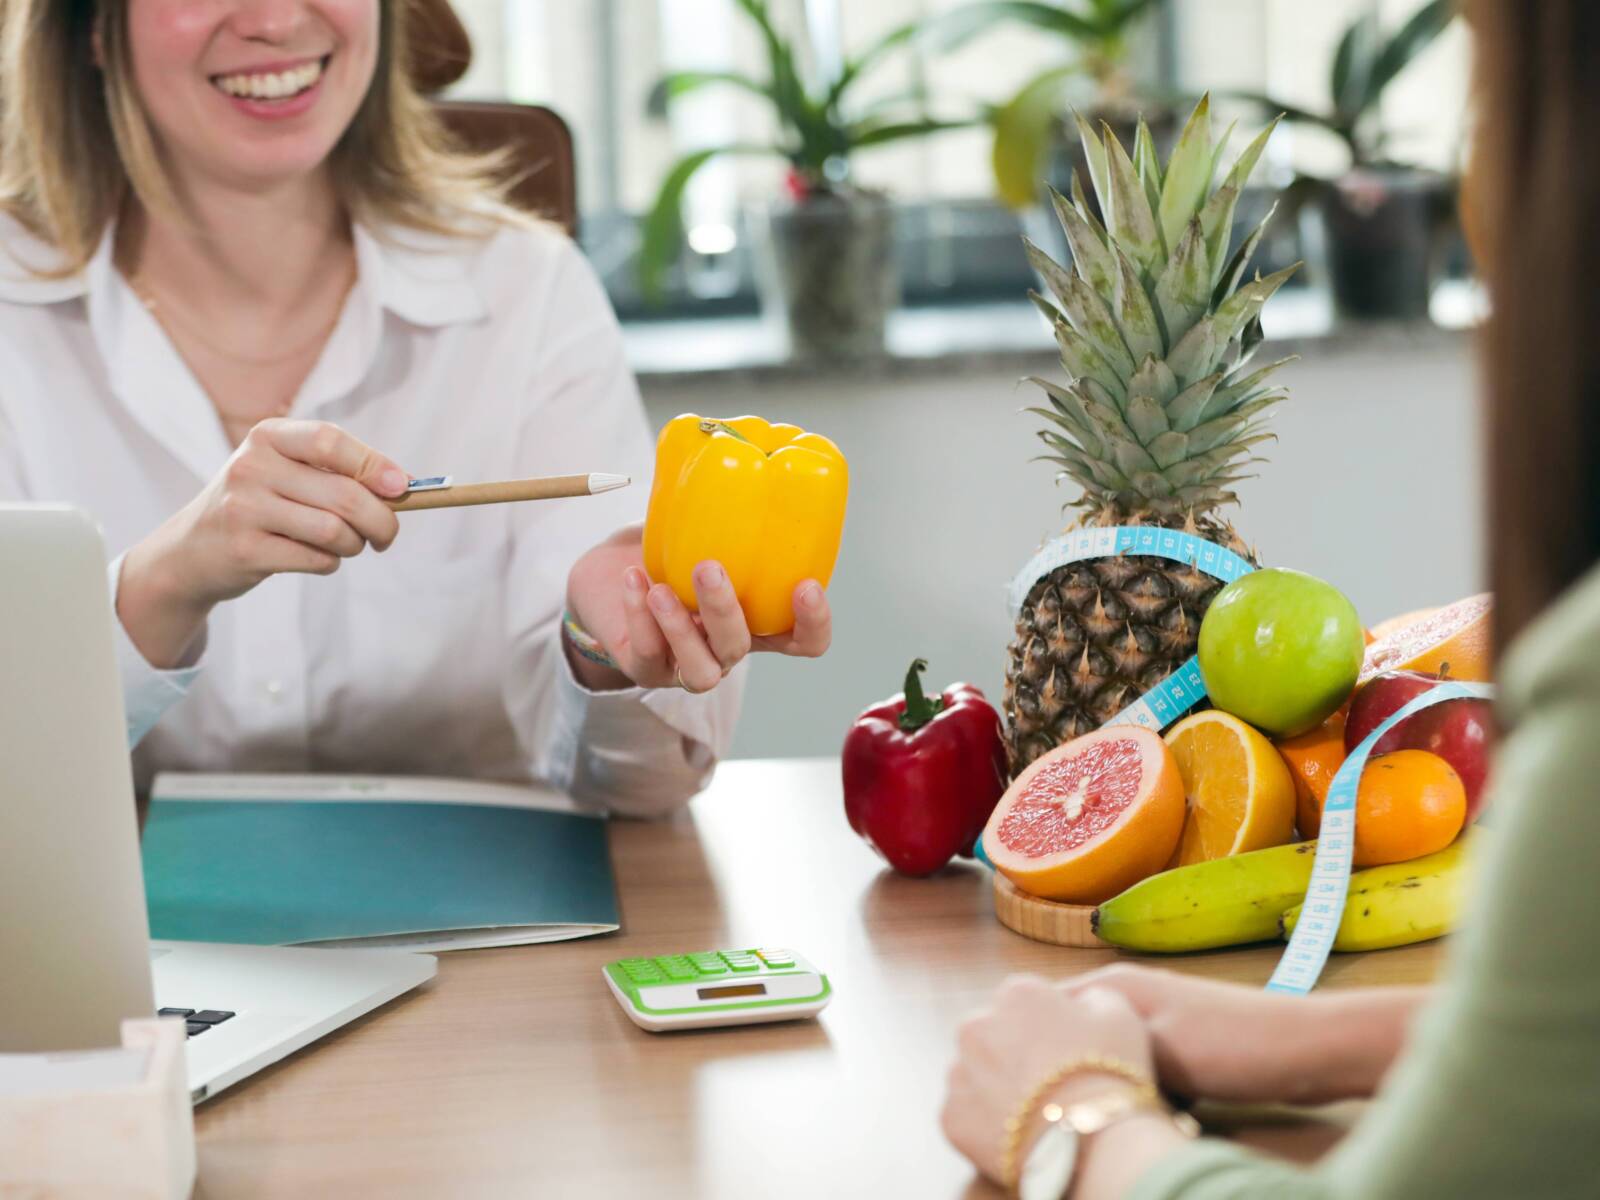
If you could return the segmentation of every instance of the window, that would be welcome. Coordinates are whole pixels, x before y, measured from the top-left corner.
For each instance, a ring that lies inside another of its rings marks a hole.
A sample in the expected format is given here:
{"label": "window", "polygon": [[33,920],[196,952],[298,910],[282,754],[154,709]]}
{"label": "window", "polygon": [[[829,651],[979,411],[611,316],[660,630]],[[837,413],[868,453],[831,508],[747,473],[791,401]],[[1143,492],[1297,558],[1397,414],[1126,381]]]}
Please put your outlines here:
{"label": "window", "polygon": [[[679,154],[716,141],[770,138],[770,118],[757,101],[714,87],[675,101],[665,119],[646,112],[650,88],[665,70],[734,68],[763,72],[762,47],[731,0],[453,0],[478,47],[460,94],[550,103],[575,127],[585,243],[623,311],[642,312],[630,278],[636,216],[648,208],[661,178]],[[1181,92],[1234,88],[1261,90],[1313,109],[1325,106],[1329,65],[1341,30],[1360,13],[1376,8],[1389,29],[1406,19],[1420,0],[1168,0],[1147,23],[1137,54],[1139,71]],[[1027,284],[1027,268],[1016,248],[1017,220],[993,203],[988,131],[974,128],[868,150],[855,163],[859,182],[889,190],[905,207],[902,255],[909,299],[933,299],[946,292],[992,289],[1014,295]],[[1015,25],[997,30],[954,53],[900,55],[864,81],[860,100],[911,91],[945,113],[1001,101],[1037,71],[1066,57],[1062,41]],[[697,177],[684,201],[694,263],[677,299],[722,308],[753,304],[742,249],[745,207],[775,192],[784,168],[775,160],[715,160]],[[1446,169],[1459,159],[1468,64],[1467,34],[1457,26],[1417,61],[1384,98],[1396,155]],[[771,0],[785,28],[809,31],[812,52],[825,59],[862,46],[904,21],[948,11],[965,0]],[[1269,152],[1267,171],[1278,185],[1300,170],[1330,175],[1344,166],[1337,139],[1314,130],[1285,126]],[[1260,121],[1259,113],[1241,107],[1242,125]]]}

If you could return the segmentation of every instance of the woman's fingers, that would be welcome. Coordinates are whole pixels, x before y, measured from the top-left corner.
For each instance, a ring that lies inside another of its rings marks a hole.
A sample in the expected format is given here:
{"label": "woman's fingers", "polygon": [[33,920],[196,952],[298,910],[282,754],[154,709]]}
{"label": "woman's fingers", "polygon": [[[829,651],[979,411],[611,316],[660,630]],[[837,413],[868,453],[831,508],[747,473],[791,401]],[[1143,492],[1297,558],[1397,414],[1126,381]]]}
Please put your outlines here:
{"label": "woman's fingers", "polygon": [[647,599],[651,613],[667,643],[676,666],[673,680],[692,692],[701,693],[713,689],[723,679],[724,669],[687,609],[668,585],[659,584],[650,590]]}
{"label": "woman's fingers", "polygon": [[260,437],[266,440],[283,456],[322,470],[349,477],[380,496],[397,497],[405,492],[409,479],[405,471],[389,459],[336,426],[325,422],[283,419],[272,419],[258,424],[246,439]]}
{"label": "woman's fingers", "polygon": [[623,602],[627,643],[620,665],[628,676],[641,687],[668,687],[673,682],[669,648],[665,637],[650,609],[647,599],[649,581],[644,571],[636,566],[630,566],[623,571]]}
{"label": "woman's fingers", "polygon": [[366,546],[366,539],[340,516],[324,509],[294,502],[279,496],[272,496],[265,502],[261,517],[261,528],[269,533],[277,534],[314,549],[345,558],[357,556]]}
{"label": "woman's fingers", "polygon": [[695,569],[693,579],[705,637],[724,675],[750,652],[752,641],[749,629],[736,593],[724,569],[714,561],[700,563]]}
{"label": "woman's fingers", "polygon": [[379,551],[387,549],[399,532],[398,515],[367,487],[347,476],[317,469],[291,461],[281,476],[273,481],[278,493],[289,500],[330,513],[340,518],[363,539]]}
{"label": "woman's fingers", "polygon": [[814,580],[806,580],[796,587],[792,601],[796,619],[794,629],[777,649],[787,655],[803,657],[821,657],[831,645],[831,610],[824,589]]}

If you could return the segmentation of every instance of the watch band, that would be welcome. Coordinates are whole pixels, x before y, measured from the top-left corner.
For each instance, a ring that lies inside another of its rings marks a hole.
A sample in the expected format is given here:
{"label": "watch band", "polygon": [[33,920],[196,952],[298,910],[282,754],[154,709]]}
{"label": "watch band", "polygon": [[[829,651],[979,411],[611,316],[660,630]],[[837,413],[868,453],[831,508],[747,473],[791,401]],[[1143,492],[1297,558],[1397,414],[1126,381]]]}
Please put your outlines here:
{"label": "watch band", "polygon": [[1159,1094],[1148,1074],[1117,1058],[1090,1053],[1064,1063],[1041,1080],[1012,1114],[1004,1126],[1001,1160],[1001,1184],[1009,1190],[1015,1189],[1019,1173],[1018,1156],[1023,1135],[1045,1096],[1070,1076],[1077,1074],[1104,1074],[1123,1080],[1159,1102]]}

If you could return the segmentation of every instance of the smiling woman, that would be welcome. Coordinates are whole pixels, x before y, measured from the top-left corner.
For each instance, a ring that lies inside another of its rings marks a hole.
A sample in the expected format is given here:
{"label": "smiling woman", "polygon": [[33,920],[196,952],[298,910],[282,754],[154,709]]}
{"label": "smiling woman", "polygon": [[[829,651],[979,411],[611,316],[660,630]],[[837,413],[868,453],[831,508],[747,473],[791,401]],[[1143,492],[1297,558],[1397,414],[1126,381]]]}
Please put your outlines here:
{"label": "smiling woman", "polygon": [[412,22],[435,28],[442,0],[5,0],[0,5],[0,446],[0,499],[68,501],[93,513],[106,527],[130,723],[142,779],[157,769],[409,771],[548,780],[596,807],[658,813],[696,791],[729,740],[751,649],[815,656],[829,644],[829,605],[814,580],[795,589],[793,630],[754,641],[724,569],[710,561],[694,569],[695,611],[641,566],[642,487],[581,500],[399,518],[384,501],[406,491],[409,464],[468,480],[612,470],[648,482],[651,443],[612,313],[589,266],[562,234],[507,207],[499,160],[458,150],[410,79]]}

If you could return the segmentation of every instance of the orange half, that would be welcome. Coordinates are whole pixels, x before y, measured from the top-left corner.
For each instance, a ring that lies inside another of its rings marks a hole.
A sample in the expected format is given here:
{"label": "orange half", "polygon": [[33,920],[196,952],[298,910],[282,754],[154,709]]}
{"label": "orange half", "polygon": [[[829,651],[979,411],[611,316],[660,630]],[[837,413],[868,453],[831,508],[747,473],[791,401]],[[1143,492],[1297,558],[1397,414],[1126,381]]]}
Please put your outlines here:
{"label": "orange half", "polygon": [[1183,866],[1283,844],[1292,839],[1295,816],[1295,787],[1290,771],[1272,743],[1250,724],[1219,710],[1207,710],[1183,719],[1168,734],[1166,740],[1183,779],[1187,808],[1176,864]]}

